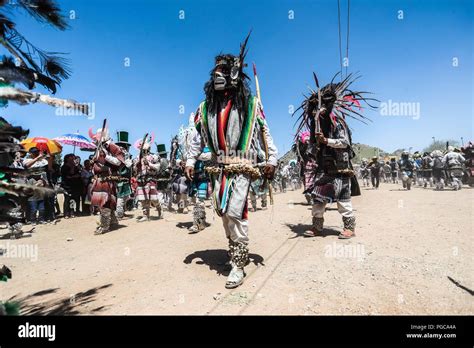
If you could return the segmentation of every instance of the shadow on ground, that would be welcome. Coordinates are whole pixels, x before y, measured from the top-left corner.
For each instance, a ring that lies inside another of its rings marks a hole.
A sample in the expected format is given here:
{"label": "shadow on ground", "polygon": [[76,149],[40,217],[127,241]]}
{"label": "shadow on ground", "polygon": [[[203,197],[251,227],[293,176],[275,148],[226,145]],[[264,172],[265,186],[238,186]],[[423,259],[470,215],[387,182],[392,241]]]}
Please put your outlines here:
{"label": "shadow on ground", "polygon": [[187,229],[191,227],[193,224],[193,222],[178,222],[176,225],[176,227],[183,229]]}
{"label": "shadow on ground", "polygon": [[[229,259],[228,255],[226,250],[220,249],[200,250],[188,255],[182,262],[186,264],[191,264],[195,259],[199,259],[195,263],[199,265],[207,265],[211,271],[215,271],[220,275],[228,273],[229,269],[226,267],[226,263]],[[249,263],[252,263],[257,266],[264,265],[263,261],[264,261],[263,257],[257,254],[249,253]]]}
{"label": "shadow on ground", "polygon": [[92,303],[101,290],[105,289],[113,285],[111,284],[107,284],[102,286],[93,288],[89,290],[75,294],[71,296],[60,299],[56,299],[45,301],[41,301],[42,296],[50,295],[56,293],[60,288],[54,288],[43,290],[21,298],[15,296],[9,299],[8,302],[14,302],[20,304],[20,315],[71,315],[92,314],[96,314],[106,308],[106,306],[102,306],[89,309],[84,309],[84,305]]}
{"label": "shadow on ground", "polygon": [[324,227],[323,232],[322,230],[321,236],[315,237],[308,237],[304,235],[304,232],[310,229],[311,229],[312,226],[307,224],[291,224],[285,223],[285,224],[295,235],[295,236],[288,238],[290,239],[299,238],[297,237],[312,238],[318,238],[330,236],[337,236],[342,232],[331,227]]}
{"label": "shadow on ground", "polygon": [[128,227],[127,225],[120,224],[116,224],[118,225],[111,226],[110,230],[102,233],[103,234],[112,233],[123,228]]}
{"label": "shadow on ground", "polygon": [[294,202],[291,204],[296,205],[307,206],[311,207],[311,204],[306,202]]}

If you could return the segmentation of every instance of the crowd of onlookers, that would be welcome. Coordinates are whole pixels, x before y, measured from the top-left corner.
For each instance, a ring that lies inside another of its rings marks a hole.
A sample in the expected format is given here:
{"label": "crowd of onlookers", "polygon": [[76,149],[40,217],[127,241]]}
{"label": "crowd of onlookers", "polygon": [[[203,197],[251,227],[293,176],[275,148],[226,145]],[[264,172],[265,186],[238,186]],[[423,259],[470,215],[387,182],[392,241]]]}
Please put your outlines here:
{"label": "crowd of onlookers", "polygon": [[[94,212],[90,204],[90,187],[93,175],[91,161],[87,159],[81,164],[81,158],[73,154],[67,154],[62,159],[60,154],[51,155],[32,146],[23,158],[21,153],[16,154],[13,167],[21,169],[29,169],[27,176],[16,176],[15,182],[50,188],[52,190],[36,191],[21,201],[23,213],[27,222],[32,224],[53,223],[61,216],[66,219],[81,215],[90,215]],[[64,194],[62,208],[58,200],[58,194]]]}

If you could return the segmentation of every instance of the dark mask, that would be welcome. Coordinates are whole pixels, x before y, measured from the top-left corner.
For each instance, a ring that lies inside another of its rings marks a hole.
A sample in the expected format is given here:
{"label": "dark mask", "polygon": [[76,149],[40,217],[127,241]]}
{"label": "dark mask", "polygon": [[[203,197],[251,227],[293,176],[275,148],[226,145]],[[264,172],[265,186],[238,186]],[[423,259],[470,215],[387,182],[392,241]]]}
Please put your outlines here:
{"label": "dark mask", "polygon": [[236,88],[240,77],[240,72],[241,66],[239,58],[231,55],[227,55],[225,56],[220,56],[216,58],[216,67],[214,73],[214,89],[217,91],[223,91],[221,90]]}

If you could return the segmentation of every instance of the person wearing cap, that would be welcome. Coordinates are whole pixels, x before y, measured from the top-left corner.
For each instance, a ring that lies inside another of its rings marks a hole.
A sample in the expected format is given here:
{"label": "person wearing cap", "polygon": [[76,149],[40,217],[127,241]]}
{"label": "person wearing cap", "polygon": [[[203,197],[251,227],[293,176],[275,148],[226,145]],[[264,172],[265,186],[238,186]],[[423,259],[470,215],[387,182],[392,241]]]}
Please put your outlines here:
{"label": "person wearing cap", "polygon": [[25,169],[34,168],[39,168],[48,166],[48,161],[47,159],[48,157],[46,152],[40,153],[40,150],[36,147],[31,147],[29,150],[27,155],[23,162],[23,165]]}
{"label": "person wearing cap", "polygon": [[391,173],[391,169],[390,162],[388,161],[386,161],[383,166],[383,172],[382,170],[383,178],[383,182],[385,183],[389,183],[390,181]]}
{"label": "person wearing cap", "polygon": [[413,154],[413,158],[415,165],[414,175],[413,184],[415,185],[421,186],[423,185],[422,166],[422,157],[419,151],[415,151]]}
{"label": "person wearing cap", "polygon": [[443,158],[443,162],[448,171],[448,174],[451,180],[454,191],[462,189],[462,182],[463,170],[462,165],[464,164],[465,160],[461,153],[455,151],[455,148],[452,146],[448,146],[448,151]]}
{"label": "person wearing cap", "polygon": [[118,219],[122,219],[126,217],[125,212],[127,209],[128,203],[131,199],[132,193],[131,179],[132,175],[132,157],[129,151],[131,145],[128,141],[129,133],[125,131],[117,131],[117,140],[116,144],[121,148],[124,154],[125,160],[125,164],[119,168],[118,173],[122,179],[122,180],[117,183],[117,205],[116,214]]}
{"label": "person wearing cap", "polygon": [[370,172],[368,166],[368,160],[365,158],[363,158],[361,162],[361,164],[359,170],[362,180],[363,185],[364,187],[369,186],[369,180]]}
{"label": "person wearing cap", "polygon": [[[39,149],[35,147],[31,147],[23,163],[25,169],[33,168],[42,169],[34,174],[28,176],[27,183],[38,187],[44,187],[48,186],[47,173],[49,163],[47,152],[40,153]],[[28,199],[28,205],[27,220],[34,225],[38,223],[41,224],[45,222],[45,193],[38,190],[33,193]]]}
{"label": "person wearing cap", "polygon": [[402,184],[404,189],[405,187],[408,191],[409,190],[411,189],[411,185],[413,181],[414,172],[416,169],[416,165],[415,161],[411,158],[408,151],[403,151],[401,155],[401,157],[398,163],[399,168],[402,176]]}
{"label": "person wearing cap", "polygon": [[381,165],[379,161],[377,156],[373,156],[371,161],[368,165],[367,168],[370,170],[371,176],[372,187],[375,189],[379,188],[380,181],[380,177]]}
{"label": "person wearing cap", "polygon": [[398,164],[395,157],[392,157],[389,164],[391,172],[392,183],[397,184],[398,184]]}

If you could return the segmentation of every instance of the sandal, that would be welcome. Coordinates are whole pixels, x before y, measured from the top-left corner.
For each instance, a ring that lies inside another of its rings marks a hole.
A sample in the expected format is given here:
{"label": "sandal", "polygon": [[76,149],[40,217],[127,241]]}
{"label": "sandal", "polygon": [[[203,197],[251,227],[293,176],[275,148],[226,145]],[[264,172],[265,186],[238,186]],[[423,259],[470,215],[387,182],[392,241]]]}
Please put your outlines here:
{"label": "sandal", "polygon": [[314,227],[308,230],[304,231],[303,235],[306,237],[314,237],[321,236],[321,232],[317,230]]}
{"label": "sandal", "polygon": [[194,234],[200,232],[202,229],[196,225],[192,225],[189,229],[188,227],[189,234]]}
{"label": "sandal", "polygon": [[145,216],[141,216],[143,217],[137,218],[137,222],[145,222],[149,221],[149,218]]}
{"label": "sandal", "polygon": [[354,231],[348,230],[343,230],[338,236],[339,239],[348,239],[352,238],[356,236]]}
{"label": "sandal", "polygon": [[233,267],[227,279],[225,286],[225,288],[230,289],[232,289],[236,288],[241,285],[244,281],[246,274],[243,269],[244,268]]}

